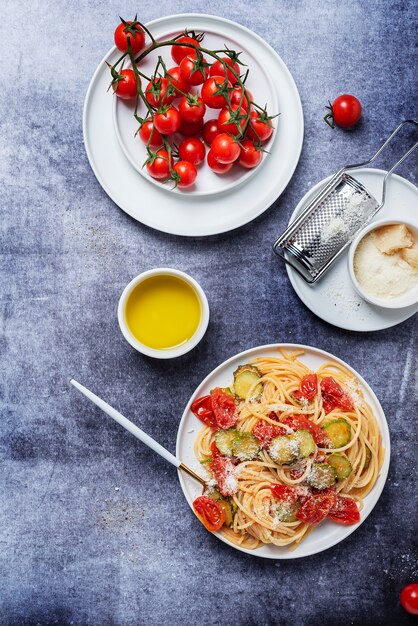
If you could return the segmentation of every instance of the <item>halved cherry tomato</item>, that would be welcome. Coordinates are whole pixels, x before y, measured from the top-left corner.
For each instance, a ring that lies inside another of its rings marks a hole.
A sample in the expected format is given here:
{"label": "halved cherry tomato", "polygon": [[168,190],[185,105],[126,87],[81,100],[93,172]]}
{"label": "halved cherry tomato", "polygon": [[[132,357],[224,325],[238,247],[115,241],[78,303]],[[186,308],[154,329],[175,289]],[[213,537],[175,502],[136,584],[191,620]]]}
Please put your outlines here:
{"label": "halved cherry tomato", "polygon": [[[231,105],[235,104],[240,106],[247,111],[248,109],[248,103],[245,93],[241,100],[242,89],[240,86],[236,86],[229,92],[229,96]],[[251,93],[248,89],[245,89],[246,94],[247,94],[250,101],[252,101],[253,97]]]}
{"label": "halved cherry tomato", "polygon": [[[169,177],[170,173],[170,168],[168,152],[164,149],[160,149],[147,161],[146,166],[148,172],[153,178],[160,179],[165,179]],[[173,160],[171,156],[170,161],[172,167],[173,164]]]}
{"label": "halved cherry tomato", "polygon": [[149,146],[150,148],[154,148],[162,146],[163,142],[162,136],[159,131],[155,128],[152,120],[146,119],[141,126],[139,131],[139,135],[143,142]]}
{"label": "halved cherry tomato", "polygon": [[209,532],[213,532],[219,530],[223,525],[225,521],[225,514],[221,505],[215,500],[207,496],[199,496],[193,503],[193,507],[197,516]]}
{"label": "halved cherry tomato", "polygon": [[[234,74],[230,69],[225,70],[224,64],[221,61],[217,60],[211,65],[210,72],[210,76],[226,76],[232,85],[237,82],[237,78]],[[228,66],[233,69],[235,73],[239,76],[240,72],[239,64],[231,59],[230,57],[221,57]]]}
{"label": "halved cherry tomato", "polygon": [[322,395],[323,405],[325,413],[328,413],[336,407],[337,407],[345,411],[351,411],[355,408],[349,395],[338,382],[337,383],[333,377],[326,377],[321,380],[320,384]]}
{"label": "halved cherry tomato", "polygon": [[203,119],[201,119],[196,122],[191,123],[186,121],[182,119],[181,122],[180,127],[178,132],[186,136],[192,136],[198,134],[201,130],[203,126]]}
{"label": "halved cherry tomato", "polygon": [[238,489],[238,483],[235,477],[235,467],[231,460],[224,456],[218,455],[210,462],[209,467],[210,470],[214,476],[220,493],[226,497],[234,495]]}
{"label": "halved cherry tomato", "polygon": [[308,400],[313,400],[317,394],[318,388],[318,382],[317,375],[314,373],[303,376],[300,385],[300,390],[304,398]]}
{"label": "halved cherry tomato", "polygon": [[323,430],[316,424],[304,415],[291,415],[282,419],[281,423],[285,424],[294,430],[308,430],[312,435],[315,441],[316,445],[323,448],[329,446],[329,440],[327,436]]}
{"label": "halved cherry tomato", "polygon": [[273,132],[273,128],[272,124],[271,119],[264,114],[259,111],[252,111],[250,114],[250,120],[247,132],[248,137],[256,142],[259,141],[263,142],[270,138]]}
{"label": "halved cherry tomato", "polygon": [[204,140],[209,146],[212,144],[213,140],[218,133],[219,135],[218,125],[216,119],[211,119],[204,123],[202,131],[202,135]]}
{"label": "halved cherry tomato", "polygon": [[187,188],[193,185],[195,181],[197,176],[197,172],[196,168],[194,164],[188,161],[180,160],[174,166],[174,171],[178,176],[174,179],[176,183],[179,188]]}
{"label": "halved cherry tomato", "polygon": [[405,611],[413,615],[418,615],[418,584],[413,583],[404,587],[401,592],[400,596],[400,600],[401,604]]}
{"label": "halved cherry tomato", "polygon": [[221,110],[218,117],[218,127],[220,132],[222,132],[237,135],[241,134],[247,122],[247,113],[244,108],[240,107],[237,105],[232,105],[231,108],[226,107]]}
{"label": "halved cherry tomato", "polygon": [[206,395],[196,400],[192,403],[191,408],[192,413],[213,430],[217,432],[218,427],[213,410],[212,404],[212,400],[211,395]]}
{"label": "halved cherry tomato", "polygon": [[293,488],[282,484],[270,484],[270,488],[274,496],[278,499],[284,501],[291,502],[295,502],[298,500],[298,496]]}
{"label": "halved cherry tomato", "polygon": [[218,75],[212,76],[203,83],[201,90],[201,96],[205,104],[210,108],[221,109],[227,105],[227,101],[225,97],[224,93],[217,93],[222,91],[224,92],[231,87],[230,82],[225,79],[225,76]]}
{"label": "halved cherry tomato", "polygon": [[235,425],[238,419],[238,414],[234,398],[220,388],[215,388],[211,394],[213,411],[218,425],[221,429],[228,429]]}
{"label": "halved cherry tomato", "polygon": [[262,154],[261,150],[257,148],[254,144],[252,140],[245,139],[245,140],[240,141],[241,147],[240,156],[238,162],[240,166],[247,169],[251,169],[257,166],[261,162],[262,158]]}
{"label": "halved cherry tomato", "polygon": [[195,137],[185,138],[180,144],[178,150],[179,155],[180,159],[184,160],[189,161],[195,165],[198,165],[204,161],[206,152],[205,146],[201,140]]}
{"label": "halved cherry tomato", "polygon": [[189,84],[184,81],[181,76],[180,69],[178,66],[176,66],[168,70],[168,74],[173,86],[176,96],[180,96],[189,91]]}
{"label": "halved cherry tomato", "polygon": [[328,517],[333,521],[346,525],[351,525],[360,522],[360,513],[354,499],[347,497],[338,496],[335,503],[330,510]]}
{"label": "halved cherry tomato", "polygon": [[237,160],[240,154],[240,148],[238,143],[228,133],[220,133],[213,140],[210,152],[212,152],[214,158],[221,163],[227,164],[232,163]]}
{"label": "halved cherry tomato", "polygon": [[162,134],[167,135],[172,134],[178,131],[180,127],[181,121],[181,117],[179,112],[177,108],[171,105],[167,107],[163,107],[155,113],[154,118],[154,125],[157,130]]}
{"label": "halved cherry tomato", "polygon": [[206,60],[203,58],[200,60],[196,58],[189,55],[183,58],[179,64],[180,72],[182,79],[191,85],[196,86],[202,84],[206,79],[208,75],[209,70],[206,64],[205,66]]}
{"label": "halved cherry tomato", "polygon": [[136,78],[133,70],[129,69],[123,69],[118,73],[118,77],[113,80],[112,83],[113,90],[117,97],[127,100],[135,98],[137,93],[137,87]]}
{"label": "halved cherry tomato", "polygon": [[264,448],[268,447],[272,439],[277,436],[281,435],[285,435],[287,431],[280,427],[269,423],[263,420],[259,420],[252,430],[252,432],[261,447]]}
{"label": "halved cherry tomato", "polygon": [[311,524],[317,524],[323,521],[327,517],[337,498],[335,492],[329,491],[325,493],[317,493],[311,496],[301,507],[296,513],[296,517],[302,521]]}
{"label": "halved cherry tomato", "polygon": [[182,97],[178,105],[179,112],[183,120],[190,123],[194,123],[202,120],[204,116],[206,111],[206,107],[204,103],[201,98],[195,95],[191,94],[185,97]]}
{"label": "halved cherry tomato", "polygon": [[167,78],[163,77],[157,77],[148,83],[145,91],[145,95],[148,103],[153,107],[158,107],[171,104],[175,98],[174,88],[170,86]]}
{"label": "halved cherry tomato", "polygon": [[229,172],[233,166],[233,163],[224,164],[218,161],[214,156],[212,150],[209,150],[207,157],[207,163],[211,170],[218,174],[223,174]]}
{"label": "halved cherry tomato", "polygon": [[[172,58],[177,65],[179,65],[182,59],[186,56],[196,54],[195,49],[189,46],[173,45],[171,48],[171,54]],[[200,43],[194,38],[187,35],[184,35],[175,40],[179,43],[183,43],[192,44],[200,49]]]}
{"label": "halved cherry tomato", "polygon": [[135,55],[145,46],[145,34],[138,22],[135,20],[133,21],[124,21],[115,29],[114,36],[114,40],[117,47],[121,52],[128,52],[128,38],[130,42],[132,53]]}
{"label": "halved cherry tomato", "polygon": [[218,456],[220,455],[219,449],[218,449],[215,441],[213,441],[210,446],[211,453],[212,455],[212,459],[214,459]]}

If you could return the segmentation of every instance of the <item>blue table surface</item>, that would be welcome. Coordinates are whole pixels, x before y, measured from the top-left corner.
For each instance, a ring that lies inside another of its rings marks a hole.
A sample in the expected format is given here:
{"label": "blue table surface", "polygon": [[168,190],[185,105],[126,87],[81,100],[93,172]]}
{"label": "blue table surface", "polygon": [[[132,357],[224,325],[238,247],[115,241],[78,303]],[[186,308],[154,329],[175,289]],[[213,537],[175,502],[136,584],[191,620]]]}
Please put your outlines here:
{"label": "blue table surface", "polygon": [[[390,330],[364,334],[342,331],[321,321],[298,300],[270,246],[299,200],[311,186],[344,163],[368,156],[402,119],[417,116],[416,4],[413,0],[384,2],[378,0],[342,2],[320,0],[239,2],[167,1],[146,4],[56,0],[37,3],[2,2],[1,44],[2,58],[0,179],[2,190],[0,385],[1,418],[0,529],[0,624],[166,624],[321,625],[417,623],[399,605],[399,589],[418,580],[417,554],[416,317]],[[128,18],[138,11],[142,22],[178,12],[209,12],[235,20],[255,31],[273,46],[289,67],[300,92],[307,127],[300,162],[287,190],[260,218],[235,232],[199,240],[165,235],[136,223],[105,195],[90,168],[83,145],[81,120],[84,96],[95,68],[112,44],[112,34],[120,12]],[[135,421],[173,452],[180,415],[196,385],[217,365],[240,350],[275,342],[295,342],[321,347],[346,360],[366,378],[381,401],[387,416],[393,448],[388,480],[380,500],[366,522],[344,542],[326,552],[301,560],[274,562],[239,553],[208,534],[186,504],[175,472],[68,386],[70,376],[82,381]],[[116,307],[121,290],[133,276],[155,266],[172,266],[191,273],[204,287],[211,305],[210,329],[196,350],[177,360],[166,362],[149,359],[131,349],[117,328]],[[363,121],[353,132],[329,129],[322,120],[327,100],[347,91],[358,95],[364,106]],[[399,172],[416,183],[416,158],[411,158]],[[384,167],[406,146],[406,137],[389,151]]]}

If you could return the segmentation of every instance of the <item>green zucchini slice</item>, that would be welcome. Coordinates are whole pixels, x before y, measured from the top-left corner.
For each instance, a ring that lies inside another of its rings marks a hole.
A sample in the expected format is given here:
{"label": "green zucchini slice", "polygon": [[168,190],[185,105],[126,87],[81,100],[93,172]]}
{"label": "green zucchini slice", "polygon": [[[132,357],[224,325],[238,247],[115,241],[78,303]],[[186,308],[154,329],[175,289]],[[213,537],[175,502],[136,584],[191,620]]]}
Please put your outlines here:
{"label": "green zucchini slice", "polygon": [[312,435],[309,431],[301,429],[302,430],[297,430],[293,436],[295,438],[299,441],[299,446],[300,450],[299,455],[302,458],[306,458],[315,451],[316,447],[314,439]]}
{"label": "green zucchini slice", "polygon": [[231,429],[227,430],[219,430],[215,435],[215,439],[216,445],[220,453],[225,456],[229,458],[233,456],[233,449],[234,441],[239,437],[239,432],[235,429]]}
{"label": "green zucchini slice", "polygon": [[341,419],[332,420],[327,423],[323,428],[331,443],[331,447],[335,448],[339,448],[344,446],[350,442],[351,436],[351,426],[345,419],[341,418]]}
{"label": "green zucchini slice", "polygon": [[[234,378],[234,390],[237,397],[244,400],[247,399],[250,390],[254,385],[262,376],[258,369],[254,366],[247,364],[248,365],[239,366],[233,374]],[[257,398],[262,392],[263,386],[261,383],[256,386],[252,395]]]}
{"label": "green zucchini slice", "polygon": [[307,478],[308,484],[318,489],[324,489],[330,487],[334,485],[337,479],[337,473],[334,467],[327,463],[314,463],[310,472]]}
{"label": "green zucchini slice", "polygon": [[282,522],[289,523],[297,521],[299,519],[295,516],[300,507],[301,506],[299,502],[290,502],[282,501],[277,504],[277,509],[276,516],[278,520]]}
{"label": "green zucchini slice", "polygon": [[344,455],[340,453],[333,453],[328,456],[328,461],[331,466],[336,470],[337,476],[338,481],[342,481],[349,477],[352,472],[352,466],[348,458]]}
{"label": "green zucchini slice", "polygon": [[241,461],[245,461],[250,460],[256,457],[260,451],[260,447],[256,439],[252,433],[248,432],[241,432],[237,431],[237,437],[233,441],[232,447],[233,455],[237,457]]}
{"label": "green zucchini slice", "polygon": [[298,439],[294,436],[280,436],[273,438],[268,449],[268,452],[273,461],[279,465],[289,465],[291,464],[300,458],[300,444]]}

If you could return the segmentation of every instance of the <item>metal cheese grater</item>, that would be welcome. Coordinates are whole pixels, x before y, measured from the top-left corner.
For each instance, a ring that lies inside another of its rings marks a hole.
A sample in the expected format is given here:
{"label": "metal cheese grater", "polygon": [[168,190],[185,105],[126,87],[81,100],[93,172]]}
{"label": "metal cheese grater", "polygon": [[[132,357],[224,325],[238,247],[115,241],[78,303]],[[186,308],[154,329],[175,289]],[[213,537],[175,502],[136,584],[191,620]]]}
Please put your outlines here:
{"label": "metal cheese grater", "polygon": [[386,174],[383,181],[382,198],[380,204],[366,188],[346,171],[366,166],[373,162],[404,125],[412,124],[418,129],[418,123],[413,120],[405,120],[396,128],[375,154],[367,161],[358,164],[348,165],[339,170],[293,222],[288,227],[273,245],[274,252],[290,265],[303,277],[306,282],[312,284],[318,281],[347,247],[359,231],[368,223],[384,204],[386,195],[386,185],[388,177],[412,152],[418,145],[418,140]]}

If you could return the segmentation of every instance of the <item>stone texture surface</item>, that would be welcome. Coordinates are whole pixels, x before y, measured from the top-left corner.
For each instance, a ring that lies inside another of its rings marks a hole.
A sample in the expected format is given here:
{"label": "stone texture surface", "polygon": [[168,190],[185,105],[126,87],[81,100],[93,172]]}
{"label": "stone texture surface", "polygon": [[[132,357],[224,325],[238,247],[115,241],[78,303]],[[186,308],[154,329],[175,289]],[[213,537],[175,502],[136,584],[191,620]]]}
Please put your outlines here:
{"label": "stone texture surface", "polygon": [[[416,317],[391,330],[364,335],[341,331],[320,321],[301,304],[269,247],[299,199],[311,185],[335,170],[335,165],[367,155],[402,118],[417,116],[415,1],[330,2],[311,0],[238,2],[164,1],[144,7],[129,1],[120,6],[107,1],[3,2],[1,36],[3,65],[0,98],[2,218],[1,223],[0,500],[0,624],[141,624],[344,625],[415,623],[398,605],[399,590],[410,581],[418,582],[416,492]],[[138,10],[143,21],[178,12],[211,12],[240,22],[268,40],[286,62],[300,90],[307,130],[300,164],[284,195],[259,219],[236,232],[201,240],[173,238],[141,226],[118,209],[105,195],[91,171],[83,148],[81,120],[84,95],[93,71],[110,46],[118,12],[130,17]],[[275,563],[241,554],[208,535],[186,505],[174,472],[71,389],[67,381],[73,376],[93,388],[173,452],[179,416],[200,379],[226,358],[253,345],[292,340],[324,348],[347,360],[370,382],[387,412],[393,448],[389,478],[382,497],[366,523],[346,541],[327,552],[306,559]],[[207,335],[196,350],[179,360],[166,363],[148,359],[132,351],[117,329],[116,306],[120,291],[133,276],[146,269],[167,264],[190,272],[204,286],[213,312]],[[322,121],[324,103],[345,90],[359,95],[364,105],[364,120],[355,132],[331,131]],[[402,174],[416,182],[416,159],[404,165]]]}

